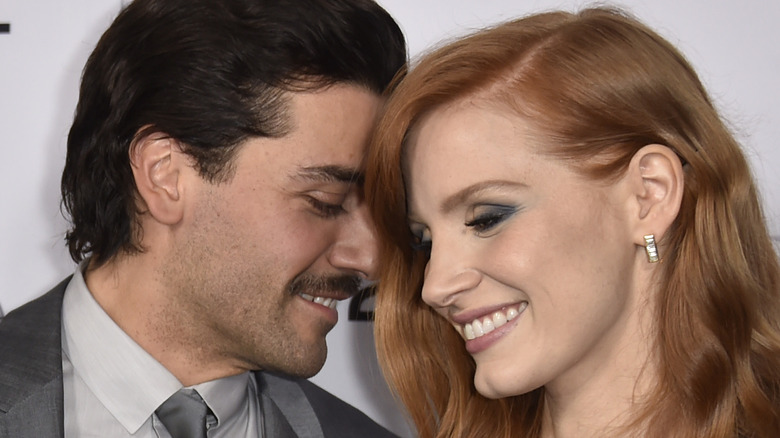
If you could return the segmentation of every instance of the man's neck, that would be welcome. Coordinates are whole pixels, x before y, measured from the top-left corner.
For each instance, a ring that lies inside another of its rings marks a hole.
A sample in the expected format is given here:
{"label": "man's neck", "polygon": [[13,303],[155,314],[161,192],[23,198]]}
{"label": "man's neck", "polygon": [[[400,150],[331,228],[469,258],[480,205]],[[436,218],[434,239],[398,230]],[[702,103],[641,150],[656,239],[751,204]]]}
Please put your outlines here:
{"label": "man's neck", "polygon": [[210,344],[198,334],[197,316],[175,300],[176,291],[168,290],[164,284],[157,280],[161,274],[148,264],[150,254],[116,258],[97,268],[87,267],[84,276],[89,291],[100,306],[118,326],[140,346],[172,373],[185,387],[248,371],[247,367],[234,363],[229,363],[214,350],[206,347]]}

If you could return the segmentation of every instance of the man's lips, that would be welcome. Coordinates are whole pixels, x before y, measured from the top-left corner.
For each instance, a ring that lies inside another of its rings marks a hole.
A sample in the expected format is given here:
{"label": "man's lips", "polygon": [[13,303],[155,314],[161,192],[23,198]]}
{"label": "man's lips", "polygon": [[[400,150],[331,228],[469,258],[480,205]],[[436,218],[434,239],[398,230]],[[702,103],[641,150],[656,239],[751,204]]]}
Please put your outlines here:
{"label": "man's lips", "polygon": [[333,309],[335,309],[338,302],[339,301],[346,299],[351,296],[347,294],[328,294],[331,296],[316,295],[312,295],[304,293],[300,293],[297,295],[305,300]]}

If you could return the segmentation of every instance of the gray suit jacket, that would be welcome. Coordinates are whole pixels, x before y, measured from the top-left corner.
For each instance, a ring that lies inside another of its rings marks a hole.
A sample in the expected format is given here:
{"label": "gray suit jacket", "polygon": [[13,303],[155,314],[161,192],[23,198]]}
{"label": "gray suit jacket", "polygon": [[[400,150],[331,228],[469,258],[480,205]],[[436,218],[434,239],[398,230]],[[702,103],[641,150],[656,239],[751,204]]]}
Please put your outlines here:
{"label": "gray suit jacket", "polygon": [[[11,312],[0,321],[0,437],[27,438],[63,437],[63,388],[61,346],[61,309],[63,296],[69,277],[45,295]],[[389,438],[395,436],[353,407],[306,380],[257,372],[256,376],[260,392],[260,401],[264,414],[265,437],[270,438],[321,438],[325,437],[342,438]]]}

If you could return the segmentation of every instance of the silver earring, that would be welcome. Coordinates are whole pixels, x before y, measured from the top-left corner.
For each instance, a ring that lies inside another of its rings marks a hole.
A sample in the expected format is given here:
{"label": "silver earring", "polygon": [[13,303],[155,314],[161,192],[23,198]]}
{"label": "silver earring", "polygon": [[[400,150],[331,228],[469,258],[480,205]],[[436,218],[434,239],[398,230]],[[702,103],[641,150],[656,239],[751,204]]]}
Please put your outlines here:
{"label": "silver earring", "polygon": [[643,236],[646,243],[645,249],[647,253],[649,263],[655,263],[659,261],[659,257],[653,233]]}

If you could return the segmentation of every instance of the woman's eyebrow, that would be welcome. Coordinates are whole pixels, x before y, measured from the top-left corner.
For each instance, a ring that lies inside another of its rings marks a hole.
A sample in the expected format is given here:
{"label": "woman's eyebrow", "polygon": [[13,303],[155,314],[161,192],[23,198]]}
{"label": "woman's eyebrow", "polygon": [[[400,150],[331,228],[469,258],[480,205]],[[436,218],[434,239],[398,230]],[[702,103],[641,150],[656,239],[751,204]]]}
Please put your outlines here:
{"label": "woman's eyebrow", "polygon": [[508,189],[527,188],[528,185],[516,182],[501,180],[489,180],[479,182],[466,187],[449,196],[441,203],[440,210],[441,214],[448,214],[458,206],[468,201],[468,199],[482,192],[493,189]]}

